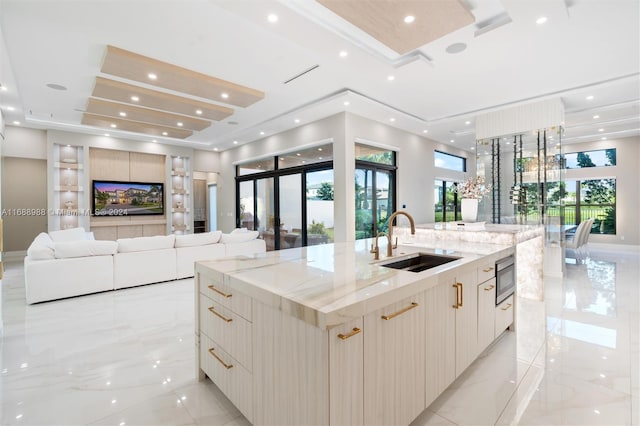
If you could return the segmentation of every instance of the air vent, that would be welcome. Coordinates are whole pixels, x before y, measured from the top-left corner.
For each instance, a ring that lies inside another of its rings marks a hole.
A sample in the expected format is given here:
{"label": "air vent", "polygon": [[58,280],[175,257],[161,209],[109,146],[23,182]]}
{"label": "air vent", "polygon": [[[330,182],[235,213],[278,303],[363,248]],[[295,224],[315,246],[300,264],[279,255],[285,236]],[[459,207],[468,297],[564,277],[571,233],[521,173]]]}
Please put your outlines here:
{"label": "air vent", "polygon": [[283,82],[283,84],[287,84],[294,80],[295,80],[312,71],[318,68],[320,66],[317,64],[295,75],[287,80]]}

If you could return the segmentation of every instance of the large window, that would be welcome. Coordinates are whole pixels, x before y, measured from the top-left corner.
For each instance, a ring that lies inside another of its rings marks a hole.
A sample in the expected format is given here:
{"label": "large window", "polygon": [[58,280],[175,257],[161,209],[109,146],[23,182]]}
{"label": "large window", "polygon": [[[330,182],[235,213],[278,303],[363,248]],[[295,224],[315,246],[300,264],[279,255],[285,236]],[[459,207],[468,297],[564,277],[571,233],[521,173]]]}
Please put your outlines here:
{"label": "large window", "polygon": [[237,166],[237,226],[259,231],[259,238],[264,239],[268,250],[274,250],[333,242],[333,177],[332,146],[331,144],[296,151],[285,155],[251,161]]}
{"label": "large window", "polygon": [[601,179],[575,180],[566,180],[565,185],[564,224],[578,224],[590,218],[595,218],[591,233],[610,234],[616,234],[616,179],[612,178],[605,178]]}
{"label": "large window", "polygon": [[443,180],[436,180],[434,187],[435,213],[435,222],[440,222],[455,221],[461,219],[460,202],[458,195],[455,191],[456,183]]}
{"label": "large window", "polygon": [[395,152],[356,144],[355,194],[355,238],[360,239],[373,237],[379,232],[386,232],[388,227],[388,218],[395,210],[396,201],[395,190],[396,161]]}
{"label": "large window", "polygon": [[567,169],[597,167],[616,166],[616,148],[611,149],[566,153],[564,156],[564,164]]}
{"label": "large window", "polygon": [[434,166],[437,167],[462,172],[466,172],[466,158],[457,156],[450,154],[445,153],[438,151],[434,151]]}

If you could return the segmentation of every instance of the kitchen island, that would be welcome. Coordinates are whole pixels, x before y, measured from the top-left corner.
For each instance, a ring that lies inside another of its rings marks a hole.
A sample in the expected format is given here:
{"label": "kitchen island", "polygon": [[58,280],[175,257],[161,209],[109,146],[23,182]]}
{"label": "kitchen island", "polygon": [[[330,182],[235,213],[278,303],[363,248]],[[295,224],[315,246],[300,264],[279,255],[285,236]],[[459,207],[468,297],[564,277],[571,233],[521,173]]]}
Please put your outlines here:
{"label": "kitchen island", "polygon": [[[369,251],[372,239],[299,248],[250,256],[196,263],[196,316],[197,367],[201,380],[208,376],[252,423],[285,425],[316,424],[408,424],[416,417],[466,369],[488,345],[513,323],[514,295],[495,306],[495,261],[514,253],[514,245],[447,241],[424,241],[398,246],[391,259],[384,256],[377,262]],[[386,263],[418,252],[458,258],[450,262],[418,273],[384,267]],[[380,240],[380,252],[384,254],[386,241]]]}

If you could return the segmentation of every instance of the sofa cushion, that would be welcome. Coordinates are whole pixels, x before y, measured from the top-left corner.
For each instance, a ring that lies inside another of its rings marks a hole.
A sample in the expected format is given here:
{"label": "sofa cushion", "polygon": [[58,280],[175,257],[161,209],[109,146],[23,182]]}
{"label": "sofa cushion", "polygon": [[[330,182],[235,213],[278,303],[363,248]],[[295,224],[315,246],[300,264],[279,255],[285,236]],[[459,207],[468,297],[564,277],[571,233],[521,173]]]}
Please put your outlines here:
{"label": "sofa cushion", "polygon": [[55,258],[61,259],[66,258],[72,258],[92,256],[113,255],[117,252],[118,245],[115,241],[99,240],[86,240],[84,241],[79,241],[55,243],[54,247],[55,253]]}
{"label": "sofa cushion", "polygon": [[175,235],[170,235],[164,236],[141,237],[121,239],[117,239],[118,247],[118,252],[122,253],[155,250],[173,248],[175,241]]}
{"label": "sofa cushion", "polygon": [[248,228],[244,227],[240,228],[236,228],[229,233],[231,234],[244,233],[248,232]]}
{"label": "sofa cushion", "polygon": [[49,235],[54,243],[63,242],[73,241],[86,240],[87,238],[87,234],[86,232],[82,227],[75,228],[55,231],[50,231]]}
{"label": "sofa cushion", "polygon": [[245,232],[240,232],[229,234],[222,234],[221,238],[221,242],[225,244],[241,243],[253,240],[257,238],[260,232],[257,231],[249,231]]}
{"label": "sofa cushion", "polygon": [[195,234],[180,235],[176,235],[175,240],[175,248],[186,247],[199,246],[213,244],[218,243],[222,234],[221,230],[212,232]]}
{"label": "sofa cushion", "polygon": [[39,233],[33,241],[29,247],[27,251],[27,255],[30,259],[35,260],[47,260],[55,258],[54,248],[54,244],[50,237],[47,233]]}

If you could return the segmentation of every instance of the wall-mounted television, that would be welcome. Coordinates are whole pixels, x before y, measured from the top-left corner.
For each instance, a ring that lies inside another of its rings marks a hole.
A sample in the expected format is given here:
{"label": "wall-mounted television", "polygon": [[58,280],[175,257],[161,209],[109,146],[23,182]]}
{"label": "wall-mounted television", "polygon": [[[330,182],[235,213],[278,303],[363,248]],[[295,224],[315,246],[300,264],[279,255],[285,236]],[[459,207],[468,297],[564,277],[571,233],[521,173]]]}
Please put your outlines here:
{"label": "wall-mounted television", "polygon": [[135,182],[115,181],[93,180],[92,185],[92,215],[97,216],[123,216],[146,215],[164,215],[164,184],[159,182]]}

